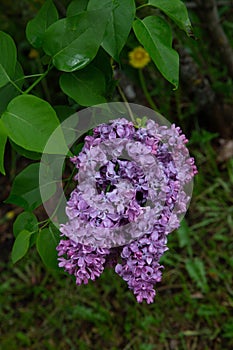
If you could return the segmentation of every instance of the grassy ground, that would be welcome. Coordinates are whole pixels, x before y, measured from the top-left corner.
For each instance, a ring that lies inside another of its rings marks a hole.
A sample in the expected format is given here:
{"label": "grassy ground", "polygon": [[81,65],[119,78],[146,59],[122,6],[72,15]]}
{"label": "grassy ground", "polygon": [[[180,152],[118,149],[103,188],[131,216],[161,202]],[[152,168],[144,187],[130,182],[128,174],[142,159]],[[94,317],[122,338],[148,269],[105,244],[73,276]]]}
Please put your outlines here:
{"label": "grassy ground", "polygon": [[225,164],[217,166],[215,160],[216,156],[208,140],[201,143],[194,137],[191,147],[198,163],[199,173],[196,179],[193,197],[188,214],[180,229],[169,236],[169,250],[162,259],[165,266],[162,283],[158,285],[156,298],[153,305],[137,304],[133,295],[127,288],[126,283],[117,276],[113,270],[107,269],[98,280],[85,286],[77,287],[72,279],[65,275],[46,271],[36,253],[31,251],[28,257],[14,266],[8,261],[0,264],[0,321],[1,325],[0,350],[46,350],[76,350],[97,350],[101,349],[122,350],[168,350],[228,350],[233,349],[233,255],[233,164],[232,160]]}

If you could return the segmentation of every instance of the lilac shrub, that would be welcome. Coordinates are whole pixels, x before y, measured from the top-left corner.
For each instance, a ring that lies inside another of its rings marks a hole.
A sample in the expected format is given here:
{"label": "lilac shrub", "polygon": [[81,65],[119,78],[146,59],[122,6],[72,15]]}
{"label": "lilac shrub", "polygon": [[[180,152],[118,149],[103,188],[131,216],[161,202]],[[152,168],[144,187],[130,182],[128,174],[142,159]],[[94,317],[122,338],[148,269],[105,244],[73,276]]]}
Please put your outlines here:
{"label": "lilac shrub", "polygon": [[187,140],[180,128],[173,125],[169,126],[161,126],[152,120],[147,120],[145,126],[136,126],[131,122],[123,118],[114,120],[106,124],[102,124],[93,129],[93,136],[86,136],[82,151],[76,156],[71,159],[78,170],[75,180],[77,184],[67,203],[66,212],[68,219],[67,223],[61,225],[60,230],[62,238],[58,246],[59,266],[76,277],[76,283],[79,285],[100,276],[106,266],[115,266],[115,270],[127,283],[140,303],[144,300],[148,303],[152,303],[156,293],[154,287],[156,283],[161,281],[163,267],[159,262],[161,257],[167,249],[167,236],[170,232],[179,227],[181,217],[186,212],[190,197],[185,191],[185,186],[191,182],[193,177],[197,172],[194,159],[190,157],[186,146]]}

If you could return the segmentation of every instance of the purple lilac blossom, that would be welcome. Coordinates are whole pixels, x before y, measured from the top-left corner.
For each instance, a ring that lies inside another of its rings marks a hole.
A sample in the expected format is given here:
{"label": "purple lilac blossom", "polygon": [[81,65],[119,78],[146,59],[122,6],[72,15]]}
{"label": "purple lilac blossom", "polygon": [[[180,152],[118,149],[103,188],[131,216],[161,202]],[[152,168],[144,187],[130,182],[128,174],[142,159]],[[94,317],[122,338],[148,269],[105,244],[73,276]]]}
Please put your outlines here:
{"label": "purple lilac blossom", "polygon": [[170,127],[157,125],[153,120],[147,120],[146,126],[138,128],[125,118],[114,120],[107,124],[102,124],[93,129],[93,136],[86,136],[83,148],[79,154],[71,159],[78,170],[75,179],[78,183],[67,202],[66,213],[68,217],[68,222],[60,227],[62,239],[57,247],[59,258],[59,266],[75,276],[77,284],[87,283],[89,279],[93,280],[103,272],[105,266],[115,266],[115,270],[126,282],[135,295],[139,303],[144,300],[148,303],[153,302],[156,293],[154,287],[156,283],[161,281],[163,267],[159,262],[161,257],[167,249],[167,235],[173,230],[179,227],[179,217],[186,212],[188,203],[190,199],[183,187],[190,182],[197,171],[193,158],[190,158],[188,150],[185,145],[188,141],[179,128],[174,125]]}
{"label": "purple lilac blossom", "polygon": [[[101,248],[93,249],[92,247],[80,244],[80,243],[77,244],[71,240],[61,240],[58,247],[59,267],[64,267],[66,271],[70,274],[76,276],[76,285],[81,285],[82,283],[87,284],[89,279],[94,280],[102,273],[104,269],[105,257],[110,252],[106,249]],[[59,256],[67,255],[67,259]]]}

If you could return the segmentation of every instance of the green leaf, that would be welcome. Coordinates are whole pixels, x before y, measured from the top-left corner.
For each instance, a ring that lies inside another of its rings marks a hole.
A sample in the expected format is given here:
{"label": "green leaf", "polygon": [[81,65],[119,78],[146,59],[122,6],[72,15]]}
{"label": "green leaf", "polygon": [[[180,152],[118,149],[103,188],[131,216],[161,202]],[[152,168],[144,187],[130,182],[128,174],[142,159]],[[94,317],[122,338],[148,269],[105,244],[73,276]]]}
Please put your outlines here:
{"label": "green leaf", "polygon": [[17,53],[15,44],[12,38],[7,34],[1,31],[0,32],[0,87],[2,87],[8,83],[13,77],[14,76],[17,57]]}
{"label": "green leaf", "polygon": [[[8,134],[12,141],[18,145],[30,151],[43,152],[43,151],[48,140],[53,131],[60,125],[59,121],[54,110],[49,103],[37,97],[30,95],[21,95],[13,99],[9,104],[6,111],[2,114],[2,119],[8,132]],[[46,151],[50,153],[67,154],[68,149],[65,143],[62,131],[57,128],[57,139],[60,142],[55,142],[50,145],[50,149]]]}
{"label": "green leaf", "polygon": [[172,33],[170,28],[166,21],[159,17],[155,16],[149,16],[143,20],[137,19],[134,23],[133,28],[136,36],[139,41],[145,48],[148,52],[158,69],[165,78],[177,88],[179,80],[179,58],[178,54],[172,47]]}
{"label": "green leaf", "polygon": [[113,74],[113,68],[111,62],[111,58],[103,48],[100,48],[95,58],[92,62],[92,65],[98,69],[103,72],[105,79],[105,83],[106,87],[105,88],[105,92],[104,97],[105,95],[106,99],[111,100],[117,84],[117,80],[114,79]]}
{"label": "green leaf", "polygon": [[28,250],[30,242],[30,238],[32,234],[32,233],[27,230],[22,230],[17,236],[14,243],[12,251],[12,259],[13,263],[15,263],[25,256]]}
{"label": "green leaf", "polygon": [[[40,205],[41,205],[42,201],[40,194],[39,177],[39,171],[40,163],[33,163],[17,175],[13,183],[11,192],[9,196],[5,202],[14,204],[22,207],[28,211],[32,211]],[[52,197],[56,190],[56,180],[45,183],[44,181],[43,190],[46,194],[46,198],[44,198],[45,201]],[[44,167],[43,170],[44,173],[50,172],[50,168],[45,165],[46,164],[41,164],[41,167]],[[49,176],[52,178],[52,175]]]}
{"label": "green leaf", "polygon": [[38,224],[36,216],[33,213],[29,212],[21,212],[23,213],[19,214],[13,224],[13,232],[15,237],[17,237],[21,231],[26,230],[33,233],[34,232],[36,232],[38,228]]}
{"label": "green leaf", "polygon": [[102,9],[109,5],[109,3],[113,3],[113,7],[111,12],[109,18],[103,40],[102,47],[118,62],[120,53],[126,42],[132,26],[135,15],[136,8],[135,7],[135,0],[119,0],[115,1],[103,0],[89,0],[88,6],[88,10]]}
{"label": "green leaf", "polygon": [[[15,88],[16,87],[9,82],[7,84],[1,88],[0,89],[0,102],[1,100],[0,107],[0,115],[6,110],[7,106],[12,99],[20,94],[20,92]],[[13,78],[12,79],[13,82],[21,89],[23,85],[24,81],[23,76],[24,78],[24,73],[22,68],[18,61],[17,63],[16,61],[15,73]]]}
{"label": "green leaf", "polygon": [[54,108],[60,121],[62,124],[62,128],[63,132],[66,142],[68,145],[72,145],[76,140],[77,134],[77,132],[74,125],[73,118],[68,118],[75,114],[76,119],[76,123],[78,124],[79,118],[78,113],[72,108],[68,106],[62,105],[58,105],[60,106],[54,106]]}
{"label": "green leaf", "polygon": [[66,105],[58,105],[53,107],[56,112],[57,115],[61,123],[75,113],[77,112],[72,108]]}
{"label": "green leaf", "polygon": [[101,10],[81,12],[81,14],[63,19],[58,21],[49,27],[45,34],[43,48],[45,52],[53,58],[53,63],[57,69],[67,72],[71,72],[78,69],[82,69],[91,62],[96,55],[103,38],[110,10],[107,8]]}
{"label": "green leaf", "polygon": [[88,3],[89,0],[73,0],[69,5],[67,9],[66,16],[69,17],[77,15],[84,11],[86,11]]}
{"label": "green leaf", "polygon": [[208,287],[205,270],[205,267],[202,260],[198,258],[193,258],[195,259],[187,259],[185,263],[186,268],[189,274],[192,279],[203,292],[207,292],[209,288]]}
{"label": "green leaf", "polygon": [[4,125],[1,119],[0,120],[0,171],[3,175],[7,174],[5,173],[4,164],[4,159],[5,147],[7,140],[7,130],[6,130]]}
{"label": "green leaf", "polygon": [[113,68],[111,63],[111,59],[110,57],[103,48],[100,48],[96,56],[92,62],[92,65],[102,71],[105,77],[106,82],[107,82],[113,79]]}
{"label": "green leaf", "polygon": [[191,35],[192,33],[191,23],[189,18],[187,9],[185,5],[182,1],[178,0],[174,0],[170,1],[166,0],[149,0],[148,4],[155,7],[160,9],[162,11],[169,17],[178,25],[180,29],[184,30],[188,35]]}
{"label": "green leaf", "polygon": [[57,254],[56,248],[60,240],[60,236],[58,230],[50,226],[49,228],[46,228],[40,231],[37,238],[36,244],[38,252],[43,262],[47,267],[55,269],[58,269],[58,265]]}
{"label": "green leaf", "polygon": [[37,152],[29,151],[22,147],[21,147],[15,143],[11,140],[10,139],[10,143],[14,150],[19,154],[29,159],[36,160],[40,160],[42,155],[42,154]]}
{"label": "green leaf", "polygon": [[41,8],[35,18],[28,22],[26,29],[26,35],[28,40],[34,47],[38,48],[42,46],[44,34],[47,28],[52,24],[57,21],[59,17],[58,14],[57,10],[52,0],[47,0]]}
{"label": "green leaf", "polygon": [[102,72],[93,66],[89,66],[83,70],[72,73],[64,73],[60,78],[60,86],[63,92],[72,98],[82,106],[89,106],[97,104],[107,102],[104,96],[105,92],[105,78]]}

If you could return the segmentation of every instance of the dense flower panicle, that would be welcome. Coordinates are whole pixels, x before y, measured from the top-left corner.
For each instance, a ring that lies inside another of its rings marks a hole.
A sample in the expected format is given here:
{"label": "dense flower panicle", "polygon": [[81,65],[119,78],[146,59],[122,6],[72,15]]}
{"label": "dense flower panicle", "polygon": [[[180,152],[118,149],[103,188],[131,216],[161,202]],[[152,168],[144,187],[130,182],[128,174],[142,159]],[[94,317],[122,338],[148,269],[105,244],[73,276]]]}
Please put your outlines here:
{"label": "dense flower panicle", "polygon": [[147,120],[146,127],[137,127],[126,119],[122,118],[114,120],[107,124],[102,124],[93,129],[93,136],[86,136],[82,151],[76,156],[71,159],[78,170],[75,179],[78,183],[67,202],[66,213],[68,217],[68,222],[60,227],[61,234],[65,239],[61,240],[57,248],[59,257],[59,266],[75,276],[77,284],[87,283],[89,279],[93,280],[103,272],[105,266],[115,266],[115,271],[127,282],[128,286],[134,293],[139,303],[145,300],[149,303],[153,302],[155,294],[154,285],[161,280],[163,267],[159,262],[162,255],[167,249],[167,235],[179,226],[180,217],[186,212],[190,198],[184,190],[184,186],[189,183],[197,172],[196,166],[185,145],[187,141],[180,128],[173,125],[169,126],[160,126],[152,120]]}
{"label": "dense flower panicle", "polygon": [[[75,276],[77,285],[81,285],[82,283],[87,284],[89,279],[94,280],[103,272],[104,268],[104,264],[106,260],[106,255],[109,255],[109,250],[101,248],[93,249],[89,246],[87,246],[77,243],[77,244],[71,240],[61,240],[57,246],[59,266],[64,268],[66,272]],[[66,255],[66,258],[60,256]]]}

